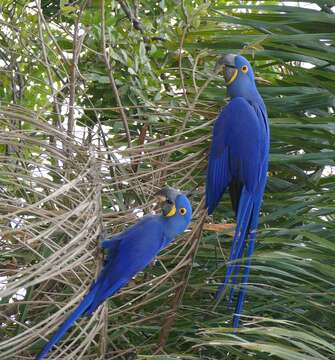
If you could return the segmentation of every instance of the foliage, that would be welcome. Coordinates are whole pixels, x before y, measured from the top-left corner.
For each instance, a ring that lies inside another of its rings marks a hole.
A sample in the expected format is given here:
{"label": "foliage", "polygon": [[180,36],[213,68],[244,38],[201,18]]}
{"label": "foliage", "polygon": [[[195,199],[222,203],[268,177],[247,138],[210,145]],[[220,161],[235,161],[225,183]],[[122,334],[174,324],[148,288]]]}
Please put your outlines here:
{"label": "foliage", "polygon": [[[98,240],[121,230],[136,220],[138,208],[147,213],[154,209],[153,193],[166,182],[189,192],[196,211],[191,230],[159,256],[158,261],[97,311],[92,318],[80,320],[50,357],[94,359],[98,358],[189,359],[237,358],[326,359],[335,358],[334,267],[334,202],[335,198],[334,165],[334,95],[335,91],[334,52],[334,1],[313,1],[314,9],[273,1],[181,1],[103,1],[91,0],[69,3],[62,1],[15,2],[3,0],[0,15],[0,127],[0,211],[0,318],[0,359],[31,358],[79,300],[102,265],[102,255],[97,248]],[[232,312],[223,301],[215,307],[214,292],[222,277],[231,239],[228,223],[224,233],[208,230],[200,231],[203,224],[234,222],[227,196],[213,217],[206,217],[202,209],[206,161],[212,122],[226,100],[222,77],[213,73],[216,56],[223,52],[241,52],[252,61],[258,85],[267,105],[271,121],[271,151],[270,172],[241,330],[235,334],[229,329]]]}

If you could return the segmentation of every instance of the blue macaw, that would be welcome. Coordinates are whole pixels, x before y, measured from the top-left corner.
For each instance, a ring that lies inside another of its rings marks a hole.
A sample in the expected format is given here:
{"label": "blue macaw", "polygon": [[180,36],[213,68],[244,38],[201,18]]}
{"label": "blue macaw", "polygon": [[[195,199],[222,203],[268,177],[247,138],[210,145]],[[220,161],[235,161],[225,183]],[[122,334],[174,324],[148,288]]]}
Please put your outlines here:
{"label": "blue macaw", "polygon": [[240,265],[236,264],[236,260],[242,257],[246,253],[247,258],[239,292],[233,320],[233,327],[238,328],[240,315],[242,311],[250,269],[250,257],[253,253],[260,210],[267,176],[269,149],[269,125],[266,107],[256,87],[253,71],[251,65],[243,56],[230,54],[220,57],[216,64],[215,71],[223,70],[230,101],[221,112],[215,122],[213,130],[211,147],[208,164],[206,190],[206,205],[209,214],[213,213],[227,187],[229,188],[232,205],[236,215],[236,228],[230,252],[229,261],[233,264],[228,264],[225,277],[217,292],[216,299],[220,300],[227,285],[232,281],[229,299],[229,305],[233,298],[235,285],[240,271]]}
{"label": "blue macaw", "polygon": [[180,192],[170,187],[166,186],[161,189],[157,195],[160,201],[162,211],[162,215],[146,215],[139,222],[113,237],[109,240],[102,241],[101,246],[103,249],[107,249],[107,255],[103,268],[96,280],[91,286],[89,291],[78,306],[53,335],[49,341],[37,356],[35,360],[42,360],[46,355],[81,315],[85,313],[89,316],[96,310],[103,301],[114,294],[122,287],[127,284],[134,275],[142,270],[153,261],[157,254],[174,240],[176,236],[182,233],[188,226],[192,216],[192,207],[187,197]]}

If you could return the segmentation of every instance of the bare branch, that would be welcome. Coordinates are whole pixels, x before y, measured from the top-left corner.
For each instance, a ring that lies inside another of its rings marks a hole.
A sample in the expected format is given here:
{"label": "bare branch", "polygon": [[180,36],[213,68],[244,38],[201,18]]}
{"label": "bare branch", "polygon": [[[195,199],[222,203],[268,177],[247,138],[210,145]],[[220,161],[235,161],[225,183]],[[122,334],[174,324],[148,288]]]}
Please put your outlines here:
{"label": "bare branch", "polygon": [[77,16],[74,28],[73,43],[72,61],[71,65],[70,76],[69,83],[70,81],[69,92],[70,90],[69,99],[69,105],[68,122],[67,133],[71,136],[73,132],[74,122],[74,108],[76,93],[76,84],[77,86],[76,80],[78,64],[80,54],[83,42],[85,35],[79,35],[79,26],[82,14],[88,0],[85,0],[81,6],[78,16]]}
{"label": "bare branch", "polygon": [[120,109],[120,113],[123,123],[126,134],[129,149],[131,146],[131,137],[128,125],[128,120],[124,108],[122,104],[114,78],[112,66],[109,59],[109,55],[107,53],[105,33],[105,5],[104,0],[101,0],[101,26],[102,48],[104,61],[108,71],[108,75],[113,92],[118,106]]}

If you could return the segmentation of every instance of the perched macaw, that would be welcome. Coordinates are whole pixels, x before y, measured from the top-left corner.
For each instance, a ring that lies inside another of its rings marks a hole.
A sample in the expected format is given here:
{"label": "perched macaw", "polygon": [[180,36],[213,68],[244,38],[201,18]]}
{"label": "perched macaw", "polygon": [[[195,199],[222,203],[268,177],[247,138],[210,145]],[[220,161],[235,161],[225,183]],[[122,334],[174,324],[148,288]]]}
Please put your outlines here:
{"label": "perched macaw", "polygon": [[236,228],[230,252],[229,260],[224,281],[220,286],[216,294],[218,301],[231,280],[232,283],[229,298],[230,304],[234,294],[234,289],[240,270],[240,265],[236,264],[236,260],[246,255],[245,269],[241,281],[241,286],[233,319],[233,327],[237,328],[243,307],[250,268],[250,257],[253,253],[260,210],[267,176],[269,148],[269,125],[266,107],[256,87],[253,71],[251,65],[243,56],[229,54],[221,57],[217,62],[215,70],[217,73],[222,67],[230,100],[221,112],[215,122],[212,137],[212,143],[209,158],[207,174],[206,195],[206,205],[209,215],[214,211],[227,187],[229,188],[232,205],[236,215]]}
{"label": "perched macaw", "polygon": [[176,236],[182,233],[188,226],[192,216],[192,207],[187,197],[180,192],[166,185],[157,195],[161,203],[162,215],[146,215],[134,225],[119,234],[116,235],[109,240],[102,241],[101,246],[103,249],[107,249],[107,255],[103,268],[100,273],[95,282],[91,285],[90,289],[78,306],[53,335],[49,341],[35,359],[42,360],[51,349],[60,339],[80,316],[85,313],[89,316],[96,310],[103,301],[114,294],[122,287],[127,284],[134,275],[142,270],[153,261],[157,254],[174,240]]}

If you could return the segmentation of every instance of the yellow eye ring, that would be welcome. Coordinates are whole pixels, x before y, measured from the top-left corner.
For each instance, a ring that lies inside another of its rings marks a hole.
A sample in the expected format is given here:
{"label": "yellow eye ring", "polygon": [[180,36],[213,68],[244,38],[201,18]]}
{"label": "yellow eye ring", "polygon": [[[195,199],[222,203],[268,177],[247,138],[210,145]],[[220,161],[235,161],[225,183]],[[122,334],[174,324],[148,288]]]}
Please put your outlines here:
{"label": "yellow eye ring", "polygon": [[248,66],[246,65],[243,65],[241,68],[241,70],[245,75],[248,71]]}
{"label": "yellow eye ring", "polygon": [[186,208],[181,208],[180,207],[179,212],[181,215],[185,215],[187,212]]}

